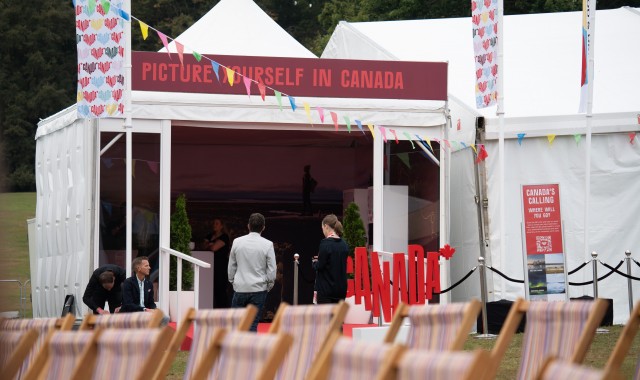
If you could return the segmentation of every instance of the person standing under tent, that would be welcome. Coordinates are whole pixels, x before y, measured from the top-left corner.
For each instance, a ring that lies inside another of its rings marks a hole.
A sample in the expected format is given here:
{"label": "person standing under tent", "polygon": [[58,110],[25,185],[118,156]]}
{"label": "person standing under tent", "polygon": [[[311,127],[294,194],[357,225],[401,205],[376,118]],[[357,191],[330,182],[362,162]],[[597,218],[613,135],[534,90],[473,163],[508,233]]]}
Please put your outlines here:
{"label": "person standing under tent", "polygon": [[214,274],[213,295],[213,308],[229,308],[231,303],[230,300],[230,285],[228,281],[227,274],[229,261],[230,243],[230,239],[225,226],[221,219],[215,218],[212,225],[213,232],[205,239],[205,245],[207,249],[213,252],[213,270]]}
{"label": "person standing under tent", "polygon": [[325,238],[320,242],[318,254],[312,258],[312,264],[316,274],[315,289],[317,293],[317,304],[336,303],[345,299],[347,290],[347,279],[346,266],[348,253],[349,249],[347,244],[341,237],[343,230],[342,224],[334,214],[329,214],[323,218],[321,226]]}

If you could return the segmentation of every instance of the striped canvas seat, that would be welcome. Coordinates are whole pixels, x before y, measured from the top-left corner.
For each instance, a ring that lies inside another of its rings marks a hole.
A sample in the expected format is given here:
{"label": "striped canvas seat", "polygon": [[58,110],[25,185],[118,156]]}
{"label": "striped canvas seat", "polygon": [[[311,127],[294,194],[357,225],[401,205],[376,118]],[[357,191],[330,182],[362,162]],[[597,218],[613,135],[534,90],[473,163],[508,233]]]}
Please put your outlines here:
{"label": "striped canvas seat", "polygon": [[191,379],[195,380],[208,379],[231,379],[262,380],[273,379],[276,371],[290,347],[293,339],[290,335],[282,334],[257,334],[253,332],[236,331],[228,332],[222,329],[216,329],[213,335],[212,341],[206,353],[207,360],[202,360],[195,370]]}
{"label": "striped canvas seat", "polygon": [[36,341],[39,335],[37,329],[29,329],[27,330],[0,331],[0,379],[9,379],[16,378],[17,374]]}
{"label": "striped canvas seat", "polygon": [[341,337],[336,342],[331,353],[328,375],[326,379],[374,380],[382,364],[388,356],[393,346],[389,344],[373,344],[370,342],[355,341],[348,338]]}
{"label": "striped canvas seat", "polygon": [[621,375],[618,373],[612,373],[602,370],[591,368],[583,365],[557,360],[549,360],[542,370],[538,380],[576,379],[583,380],[599,380],[622,379]]}
{"label": "striped canvas seat", "polygon": [[404,318],[408,317],[410,324],[407,343],[407,347],[431,350],[461,350],[469,332],[476,320],[481,308],[480,302],[475,299],[467,303],[416,305],[409,306],[401,303],[398,308],[384,341],[388,343],[393,343]]}
{"label": "striped canvas seat", "polygon": [[52,336],[49,342],[49,348],[48,359],[41,373],[45,376],[40,378],[53,380],[70,378],[76,366],[83,351],[95,338],[95,333],[92,331],[65,331],[63,332],[55,332]]}
{"label": "striped canvas seat", "polygon": [[206,352],[211,342],[213,335],[216,330],[221,328],[230,331],[238,329],[247,331],[258,309],[252,308],[251,313],[248,308],[209,309],[194,311],[193,321],[195,324],[194,334],[186,369],[183,378],[186,380],[190,379],[195,369],[200,363]]}
{"label": "striped canvas seat", "polygon": [[311,366],[312,362],[329,335],[333,331],[343,324],[341,320],[339,324],[332,323],[333,317],[336,311],[336,305],[329,304],[327,305],[318,305],[286,306],[282,310],[279,332],[287,333],[294,337],[293,347],[290,354],[286,356],[283,364],[276,376],[277,379],[303,379]]}
{"label": "striped canvas seat", "polygon": [[171,328],[167,326],[161,329],[130,329],[104,329],[95,343],[95,349],[87,349],[79,361],[73,373],[72,380],[91,379],[110,380],[133,379],[139,380],[147,379],[152,375],[159,358],[168,345],[172,332]]}
{"label": "striped canvas seat", "polygon": [[[585,328],[595,306],[594,302],[575,301],[571,302],[550,302],[537,301],[530,302],[526,314],[527,321],[523,341],[521,361],[518,373],[518,379],[533,379],[541,368],[545,357],[552,356],[564,361],[571,361],[580,343]],[[596,328],[602,317],[600,318],[592,329],[588,338],[587,347],[582,347],[585,352],[593,337]]]}
{"label": "striped canvas seat", "polygon": [[481,379],[486,365],[486,360],[488,353],[482,351],[470,352],[454,351],[456,352],[446,352],[431,351],[416,349],[410,349],[401,355],[399,359],[392,369],[396,379],[401,380],[430,379],[428,380],[448,380]]}
{"label": "striped canvas seat", "polygon": [[87,315],[80,329],[81,330],[85,330],[91,327],[118,328],[152,328],[159,327],[162,320],[163,314],[161,310],[157,309],[152,312],[142,312],[120,313],[100,315]]}
{"label": "striped canvas seat", "polygon": [[43,345],[47,337],[47,334],[57,328],[65,329],[66,330],[70,329],[73,323],[73,317],[69,314],[68,317],[62,319],[54,318],[14,319],[0,321],[0,330],[9,331],[26,331],[34,328],[38,332],[38,337],[35,343],[25,359],[15,379],[21,379],[27,371],[29,366],[36,355]]}

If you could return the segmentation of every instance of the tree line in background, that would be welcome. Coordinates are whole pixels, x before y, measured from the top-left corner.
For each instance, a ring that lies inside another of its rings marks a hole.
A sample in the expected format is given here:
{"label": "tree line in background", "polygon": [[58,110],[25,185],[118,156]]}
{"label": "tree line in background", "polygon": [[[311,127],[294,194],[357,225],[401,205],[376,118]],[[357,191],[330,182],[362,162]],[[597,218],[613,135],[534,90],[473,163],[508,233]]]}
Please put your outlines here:
{"label": "tree line in background", "polygon": [[[0,0],[0,166],[8,175],[0,175],[0,191],[34,191],[35,133],[38,121],[74,104],[76,91],[76,62],[75,17],[71,0],[64,1],[44,0],[28,1]],[[311,51],[320,56],[337,23],[343,19],[352,22],[367,21],[423,19],[471,16],[470,0],[255,0],[258,5],[282,27]],[[132,0],[132,15],[172,37],[176,37],[211,9],[219,1],[213,0]],[[581,10],[583,0],[505,0],[505,14],[543,13]],[[157,38],[142,39],[139,33],[133,32],[132,42],[133,50],[156,51],[163,46]],[[597,9],[610,9],[625,6],[640,7],[640,0],[602,0],[597,2]],[[241,21],[242,15],[230,15]]]}

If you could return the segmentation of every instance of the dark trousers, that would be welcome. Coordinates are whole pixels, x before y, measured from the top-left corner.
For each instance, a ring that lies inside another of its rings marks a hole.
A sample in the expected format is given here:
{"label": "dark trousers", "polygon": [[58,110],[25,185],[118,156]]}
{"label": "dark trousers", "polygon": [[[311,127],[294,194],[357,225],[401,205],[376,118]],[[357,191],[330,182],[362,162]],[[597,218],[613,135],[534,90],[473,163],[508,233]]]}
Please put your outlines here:
{"label": "dark trousers", "polygon": [[266,300],[267,295],[267,291],[256,292],[244,293],[234,292],[232,303],[232,308],[238,308],[245,307],[250,304],[254,305],[259,309],[254,320],[251,325],[250,330],[256,332],[257,330],[258,323],[261,318],[262,311]]}
{"label": "dark trousers", "polygon": [[316,298],[317,304],[335,304],[339,303],[339,302],[344,299],[326,297],[326,296],[317,295]]}
{"label": "dark trousers", "polygon": [[[108,302],[110,312],[114,313],[116,308],[121,306],[123,298],[122,294],[122,290],[120,287],[116,288],[115,287],[108,291],[101,287],[93,293],[92,298],[96,305],[101,308],[104,309],[106,303]],[[95,311],[94,314],[98,314]]]}

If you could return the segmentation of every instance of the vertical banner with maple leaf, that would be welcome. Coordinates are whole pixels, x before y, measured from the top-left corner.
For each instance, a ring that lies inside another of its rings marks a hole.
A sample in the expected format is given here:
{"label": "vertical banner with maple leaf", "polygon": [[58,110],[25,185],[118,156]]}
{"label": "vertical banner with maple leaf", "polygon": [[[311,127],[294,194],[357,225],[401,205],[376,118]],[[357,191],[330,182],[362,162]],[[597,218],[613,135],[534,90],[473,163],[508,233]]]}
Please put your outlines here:
{"label": "vertical banner with maple leaf", "polygon": [[472,0],[471,4],[472,8],[472,19],[476,82],[475,91],[477,108],[483,108],[497,104],[497,85],[498,67],[497,60],[498,28],[502,26],[498,24],[498,13],[497,0]]}
{"label": "vertical banner with maple leaf", "polygon": [[122,5],[122,1],[75,0],[74,7],[76,18],[76,35],[78,62],[77,67],[78,78],[77,89],[77,110],[79,118],[95,118],[112,117],[122,115],[124,110],[123,96],[124,90],[124,70],[123,66],[125,50],[124,43],[124,20],[118,15],[117,11]]}

